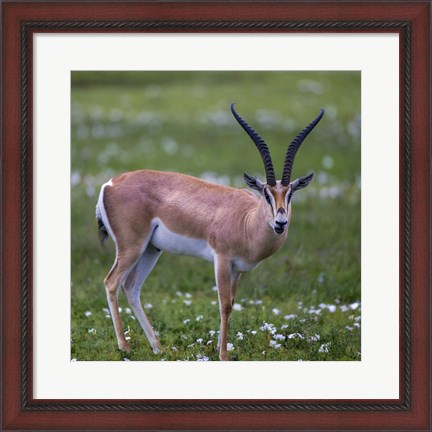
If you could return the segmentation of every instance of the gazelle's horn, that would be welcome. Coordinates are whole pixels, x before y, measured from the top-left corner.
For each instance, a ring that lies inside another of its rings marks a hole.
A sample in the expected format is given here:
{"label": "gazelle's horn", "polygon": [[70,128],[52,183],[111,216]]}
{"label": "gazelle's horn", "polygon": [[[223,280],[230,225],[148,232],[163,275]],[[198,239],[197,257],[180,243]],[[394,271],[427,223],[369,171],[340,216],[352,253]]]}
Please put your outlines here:
{"label": "gazelle's horn", "polygon": [[235,103],[231,103],[231,110],[234,116],[238,122],[243,128],[253,141],[259,151],[264,164],[265,171],[267,184],[270,186],[276,186],[276,180],[272,161],[270,153],[268,148],[265,142],[251,126],[236,112],[234,107]]}
{"label": "gazelle's horn", "polygon": [[298,134],[290,144],[287,150],[284,164],[282,178],[280,183],[284,186],[288,186],[290,182],[291,174],[294,161],[296,154],[302,143],[308,135],[318,123],[324,115],[324,109],[321,109],[319,115],[305,128]]}

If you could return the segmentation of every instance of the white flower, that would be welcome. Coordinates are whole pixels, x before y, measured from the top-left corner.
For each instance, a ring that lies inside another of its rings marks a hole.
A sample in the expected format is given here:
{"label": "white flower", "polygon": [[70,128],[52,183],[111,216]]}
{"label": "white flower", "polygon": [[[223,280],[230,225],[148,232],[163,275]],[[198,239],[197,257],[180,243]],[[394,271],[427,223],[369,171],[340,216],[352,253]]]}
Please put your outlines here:
{"label": "white flower", "polygon": [[282,324],[280,328],[282,329],[282,330],[286,328],[288,328],[288,324],[283,324],[283,326]]}
{"label": "white flower", "polygon": [[262,304],[263,301],[261,300],[254,300],[253,304],[258,305]]}
{"label": "white flower", "polygon": [[190,300],[183,300],[183,303],[188,306],[191,305],[192,301]]}
{"label": "white flower", "polygon": [[86,317],[88,317],[92,315],[91,311],[86,311],[85,314]]}
{"label": "white flower", "polygon": [[278,344],[277,341],[273,340],[270,340],[269,345],[269,346],[274,348],[277,349],[281,347],[281,344]]}
{"label": "white flower", "polygon": [[210,361],[209,358],[209,357],[202,355],[199,354],[196,357],[198,362],[199,361]]}
{"label": "white flower", "polygon": [[352,303],[349,307],[353,310],[357,309],[360,305],[360,303],[356,302],[354,303]]}
{"label": "white flower", "polygon": [[342,312],[346,312],[350,309],[349,307],[345,305],[341,305],[340,308]]}
{"label": "white flower", "polygon": [[355,321],[354,326],[360,328],[360,325],[357,321],[356,323]]}
{"label": "white flower", "polygon": [[243,333],[239,332],[237,334],[237,339],[239,340],[243,340],[244,338],[244,337]]}
{"label": "white flower", "polygon": [[310,336],[309,339],[311,341],[319,341],[320,339],[320,335],[316,334],[314,336]]}
{"label": "white flower", "polygon": [[176,295],[180,297],[184,294],[180,291],[176,291]]}
{"label": "white flower", "polygon": [[185,293],[185,297],[187,298],[191,298],[193,296],[189,293]]}
{"label": "white flower", "polygon": [[212,289],[213,292],[217,292],[218,291],[217,286],[213,286]]}
{"label": "white flower", "polygon": [[299,333],[292,333],[294,334],[290,334],[286,337],[288,337],[288,339],[298,338],[300,339],[304,339],[304,336]]}
{"label": "white flower", "polygon": [[324,306],[327,308],[330,313],[334,313],[336,310],[336,305],[331,305],[332,304]]}
{"label": "white flower", "polygon": [[234,350],[235,347],[234,346],[232,343],[228,343],[227,346],[227,350],[230,351]]}
{"label": "white flower", "polygon": [[96,329],[92,328],[88,330],[88,333],[96,334]]}
{"label": "white flower", "polygon": [[208,340],[206,344],[206,345],[210,345],[212,342],[212,340]]}
{"label": "white flower", "polygon": [[190,321],[190,319],[185,319],[184,321],[183,319],[183,324],[188,324]]}
{"label": "white flower", "polygon": [[327,344],[322,344],[319,349],[318,352],[323,353],[327,353],[329,352],[331,343],[325,343]]}
{"label": "white flower", "polygon": [[194,343],[190,344],[186,347],[189,348],[191,348],[196,344]]}
{"label": "white flower", "polygon": [[256,335],[257,333],[257,331],[253,331],[255,330],[251,331],[251,334]]}
{"label": "white flower", "polygon": [[199,315],[196,317],[196,321],[201,321],[203,319],[203,315]]}
{"label": "white flower", "polygon": [[276,328],[273,324],[269,323],[263,322],[263,324],[260,328],[260,330],[265,331],[269,331],[271,335],[276,333]]}
{"label": "white flower", "polygon": [[199,344],[202,344],[203,340],[202,338],[199,338],[195,341]]}
{"label": "white flower", "polygon": [[331,169],[333,167],[334,163],[334,161],[332,157],[328,155],[325,155],[322,160],[322,164],[324,168],[329,169]]}
{"label": "white flower", "polygon": [[216,331],[212,330],[211,330],[208,332],[211,338],[212,337],[215,335]]}
{"label": "white flower", "polygon": [[214,300],[212,301],[211,302],[212,305],[216,305],[217,303],[218,302]]}
{"label": "white flower", "polygon": [[285,315],[284,318],[286,320],[293,319],[297,317],[297,315],[295,314],[288,314],[290,315]]}
{"label": "white flower", "polygon": [[104,316],[107,318],[111,318],[111,315],[108,314]]}
{"label": "white flower", "polygon": [[123,308],[119,307],[118,308],[119,313],[122,313],[122,309]]}
{"label": "white flower", "polygon": [[135,317],[132,315],[130,315],[130,318],[133,320],[135,320]]}
{"label": "white flower", "polygon": [[281,314],[281,310],[277,308],[273,308],[272,311],[275,315],[279,315]]}
{"label": "white flower", "polygon": [[187,336],[183,334],[182,336],[181,334],[181,338],[184,340],[187,340],[189,338]]}
{"label": "white flower", "polygon": [[240,304],[236,303],[233,306],[233,310],[237,311],[241,311],[243,308]]}
{"label": "white flower", "polygon": [[124,338],[127,340],[130,340],[131,338],[132,337],[128,336]]}
{"label": "white flower", "polygon": [[130,315],[132,312],[130,308],[125,308],[125,310],[126,314]]}
{"label": "white flower", "polygon": [[146,303],[144,306],[145,309],[152,309],[153,307],[153,305],[149,303]]}
{"label": "white flower", "polygon": [[353,327],[347,326],[345,326],[346,329],[350,331],[354,330],[353,329]]}
{"label": "white flower", "polygon": [[71,360],[72,362],[76,362],[78,360],[76,358],[72,358]]}
{"label": "white flower", "polygon": [[284,340],[286,339],[284,335],[280,334],[275,334],[273,337],[274,339],[279,340]]}
{"label": "white flower", "polygon": [[174,351],[178,351],[177,347],[173,346],[171,349]]}
{"label": "white flower", "polygon": [[104,308],[102,309],[105,314],[110,314],[110,310],[108,308]]}

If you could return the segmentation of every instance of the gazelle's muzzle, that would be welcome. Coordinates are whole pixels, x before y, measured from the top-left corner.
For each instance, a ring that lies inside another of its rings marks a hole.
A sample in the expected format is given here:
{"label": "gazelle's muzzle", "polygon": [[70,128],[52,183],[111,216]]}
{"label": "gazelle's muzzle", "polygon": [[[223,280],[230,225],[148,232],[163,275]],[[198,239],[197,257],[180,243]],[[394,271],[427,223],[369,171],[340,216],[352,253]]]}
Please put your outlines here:
{"label": "gazelle's muzzle", "polygon": [[287,226],[288,221],[287,220],[287,214],[284,208],[279,208],[277,212],[277,216],[275,220],[274,229],[277,234],[282,234]]}

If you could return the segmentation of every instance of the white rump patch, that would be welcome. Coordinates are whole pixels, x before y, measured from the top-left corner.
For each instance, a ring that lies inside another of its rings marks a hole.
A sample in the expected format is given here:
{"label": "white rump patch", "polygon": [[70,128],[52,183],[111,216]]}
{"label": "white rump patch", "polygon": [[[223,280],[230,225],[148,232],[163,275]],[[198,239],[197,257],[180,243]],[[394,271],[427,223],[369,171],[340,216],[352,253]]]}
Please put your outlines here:
{"label": "white rump patch", "polygon": [[113,186],[112,179],[110,179],[110,180],[102,185],[98,200],[96,207],[96,216],[100,218],[103,222],[109,234],[115,243],[117,249],[117,245],[116,240],[111,228],[105,208],[103,199],[104,195],[104,190],[106,186],[110,186],[111,187]]}

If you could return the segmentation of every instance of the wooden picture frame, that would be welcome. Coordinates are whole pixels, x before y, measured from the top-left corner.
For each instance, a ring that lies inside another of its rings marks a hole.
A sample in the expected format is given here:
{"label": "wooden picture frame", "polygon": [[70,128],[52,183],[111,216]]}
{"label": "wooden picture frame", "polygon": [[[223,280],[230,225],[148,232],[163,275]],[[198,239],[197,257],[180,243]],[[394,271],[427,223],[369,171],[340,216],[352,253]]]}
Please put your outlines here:
{"label": "wooden picture frame", "polygon": [[[380,1],[374,2],[238,2],[224,3],[86,2],[66,3],[42,2],[34,3],[5,1],[2,5],[3,68],[2,99],[2,314],[2,426],[3,430],[62,429],[159,429],[316,429],[327,430],[344,429],[429,430],[430,426],[430,90],[430,2],[418,1],[408,3]],[[33,199],[32,172],[32,34],[39,32],[103,32],[113,32],[389,32],[398,33],[400,38],[400,305],[400,398],[393,400],[75,400],[42,400],[33,398],[32,351]]]}

